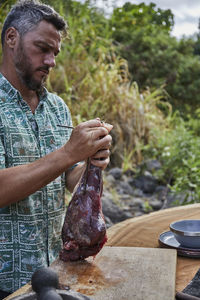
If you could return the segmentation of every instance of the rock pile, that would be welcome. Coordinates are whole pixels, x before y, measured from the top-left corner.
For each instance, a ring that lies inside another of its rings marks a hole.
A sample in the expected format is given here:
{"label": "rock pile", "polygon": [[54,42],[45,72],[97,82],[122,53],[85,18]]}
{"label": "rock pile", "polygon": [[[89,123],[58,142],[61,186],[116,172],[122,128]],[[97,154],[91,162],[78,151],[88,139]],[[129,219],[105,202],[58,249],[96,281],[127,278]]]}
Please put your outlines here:
{"label": "rock pile", "polygon": [[174,203],[180,205],[183,200],[181,196],[172,194],[167,186],[160,185],[154,174],[155,170],[161,169],[160,163],[156,160],[151,160],[142,165],[143,172],[140,172],[140,175],[136,175],[132,172],[123,173],[122,169],[118,168],[113,168],[108,171],[104,171],[104,189],[102,197],[102,201],[103,211],[107,227],[109,227],[128,218],[139,216],[154,211],[155,211],[176,205]]}

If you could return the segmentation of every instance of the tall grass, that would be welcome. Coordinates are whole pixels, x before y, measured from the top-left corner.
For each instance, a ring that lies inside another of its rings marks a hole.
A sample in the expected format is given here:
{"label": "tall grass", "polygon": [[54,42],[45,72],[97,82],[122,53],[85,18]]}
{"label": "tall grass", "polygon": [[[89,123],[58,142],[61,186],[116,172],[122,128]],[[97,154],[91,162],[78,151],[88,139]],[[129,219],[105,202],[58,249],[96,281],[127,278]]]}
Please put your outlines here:
{"label": "tall grass", "polygon": [[128,78],[127,62],[115,56],[109,63],[107,56],[99,50],[98,60],[87,56],[83,51],[78,52],[76,57],[73,52],[73,57],[66,55],[62,64],[57,67],[51,74],[48,83],[49,90],[56,91],[66,101],[71,111],[74,123],[76,124],[82,121],[98,117],[114,125],[112,133],[113,137],[112,162],[114,164],[121,165],[126,156],[135,149],[132,158],[133,162],[138,164],[142,159],[141,146],[148,143],[150,139],[155,137],[151,133],[151,128],[159,126],[164,128],[167,124],[163,114],[158,108],[157,104],[159,103],[163,93],[161,89],[151,93],[147,90],[145,94],[140,94],[139,89],[136,83],[131,84]]}
{"label": "tall grass", "polygon": [[[83,12],[79,12],[78,19],[75,15],[68,16],[71,39],[64,42],[61,55],[58,59],[57,67],[52,72],[48,81],[48,88],[57,93],[65,100],[71,111],[73,119],[75,125],[82,121],[98,117],[114,125],[112,132],[113,140],[113,145],[111,159],[111,164],[121,166],[127,169],[127,162],[130,167],[133,167],[142,160],[142,153],[141,148],[155,137],[151,132],[151,128],[157,126],[164,128],[167,121],[162,112],[157,106],[164,94],[162,87],[152,93],[148,90],[141,95],[136,82],[130,83],[127,61],[117,56],[112,41],[99,35],[98,25],[91,21],[92,19],[85,16]],[[87,14],[91,11],[87,9]],[[84,12],[87,8],[83,7]]]}

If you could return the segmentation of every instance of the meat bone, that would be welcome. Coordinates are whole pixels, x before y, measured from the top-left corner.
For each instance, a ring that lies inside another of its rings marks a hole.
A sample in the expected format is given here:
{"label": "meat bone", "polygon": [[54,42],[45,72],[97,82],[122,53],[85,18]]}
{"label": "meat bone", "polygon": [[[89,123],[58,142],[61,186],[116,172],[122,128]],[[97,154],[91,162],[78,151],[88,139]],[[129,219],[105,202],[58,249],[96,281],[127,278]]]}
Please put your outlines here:
{"label": "meat bone", "polygon": [[82,260],[90,256],[95,256],[101,249],[107,240],[106,231],[106,226],[102,210],[101,196],[103,188],[102,171],[100,168],[91,164],[90,159],[88,159],[86,169],[82,177],[73,194],[67,209],[62,230],[62,236],[63,246],[59,256],[61,260],[70,261]]}

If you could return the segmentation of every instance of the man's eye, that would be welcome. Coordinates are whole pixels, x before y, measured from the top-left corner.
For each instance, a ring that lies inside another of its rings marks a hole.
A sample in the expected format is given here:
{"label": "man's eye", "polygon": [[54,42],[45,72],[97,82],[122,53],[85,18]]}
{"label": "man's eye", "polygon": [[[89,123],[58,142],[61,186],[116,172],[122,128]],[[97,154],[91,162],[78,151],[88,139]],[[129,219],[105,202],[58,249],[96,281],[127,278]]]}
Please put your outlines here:
{"label": "man's eye", "polygon": [[49,51],[49,49],[45,47],[39,47],[42,52],[45,53]]}

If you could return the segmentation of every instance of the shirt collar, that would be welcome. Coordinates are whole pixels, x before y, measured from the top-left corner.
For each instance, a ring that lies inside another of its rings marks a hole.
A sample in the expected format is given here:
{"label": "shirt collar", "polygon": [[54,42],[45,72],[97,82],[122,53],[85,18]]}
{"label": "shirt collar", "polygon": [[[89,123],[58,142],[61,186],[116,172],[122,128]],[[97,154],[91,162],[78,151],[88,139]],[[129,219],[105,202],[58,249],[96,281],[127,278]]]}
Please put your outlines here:
{"label": "shirt collar", "polygon": [[8,80],[0,73],[0,82],[1,90],[3,90],[9,97],[13,99],[17,97],[19,94],[18,90],[14,88]]}
{"label": "shirt collar", "polygon": [[[6,92],[6,93],[11,99],[22,98],[22,97],[19,91],[13,87],[11,83],[0,73],[0,85],[2,90]],[[43,87],[41,92],[39,93],[38,94],[40,100],[44,101],[47,95],[47,89],[44,87]]]}

